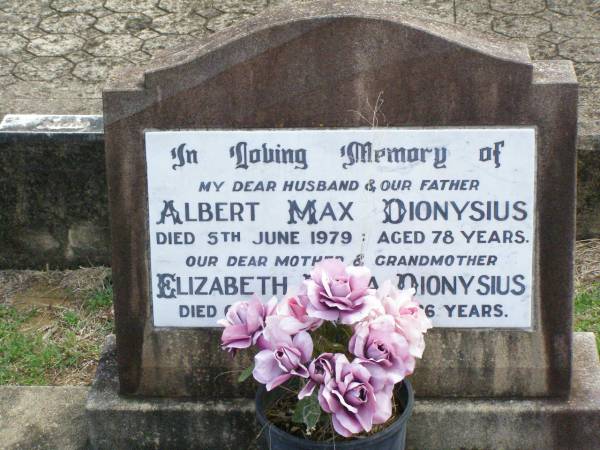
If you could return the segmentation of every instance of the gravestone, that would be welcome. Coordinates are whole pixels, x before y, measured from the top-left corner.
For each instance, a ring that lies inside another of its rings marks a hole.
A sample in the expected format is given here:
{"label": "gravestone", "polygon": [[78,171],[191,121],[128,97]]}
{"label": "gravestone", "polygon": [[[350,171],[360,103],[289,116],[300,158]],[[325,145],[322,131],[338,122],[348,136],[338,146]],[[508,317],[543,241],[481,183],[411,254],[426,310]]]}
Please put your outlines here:
{"label": "gravestone", "polygon": [[82,266],[110,264],[107,196],[104,163],[102,118],[98,116],[48,115],[25,114],[19,115],[7,114],[0,123],[0,202],[3,206],[0,212],[0,233],[2,244],[0,251],[0,268],[4,270],[17,269],[77,268]]}
{"label": "gravestone", "polygon": [[[374,283],[390,277],[402,287],[412,285],[436,327],[427,334],[427,350],[412,380],[418,396],[433,398],[566,398],[571,390],[572,360],[572,285],[577,84],[571,63],[564,61],[531,61],[525,45],[481,37],[450,26],[407,16],[397,6],[376,2],[357,5],[319,2],[274,9],[190,47],[171,50],[144,67],[134,67],[114,73],[104,95],[105,140],[111,216],[116,337],[116,349],[107,350],[88,404],[93,445],[110,447],[105,439],[135,439],[126,431],[119,432],[109,423],[125,411],[136,417],[155,415],[143,423],[158,446],[190,446],[204,429],[204,448],[237,447],[249,437],[245,420],[251,420],[252,383],[237,384],[238,371],[250,365],[249,357],[233,358],[219,349],[220,329],[215,327],[228,305],[255,292],[266,299],[292,292],[296,280],[323,256],[343,257],[347,263],[366,264],[374,271]],[[219,410],[220,425],[205,421],[192,432],[194,419],[180,414],[187,408],[204,418]],[[178,427],[161,426],[157,418],[177,420]],[[423,439],[433,430],[422,430]]]}

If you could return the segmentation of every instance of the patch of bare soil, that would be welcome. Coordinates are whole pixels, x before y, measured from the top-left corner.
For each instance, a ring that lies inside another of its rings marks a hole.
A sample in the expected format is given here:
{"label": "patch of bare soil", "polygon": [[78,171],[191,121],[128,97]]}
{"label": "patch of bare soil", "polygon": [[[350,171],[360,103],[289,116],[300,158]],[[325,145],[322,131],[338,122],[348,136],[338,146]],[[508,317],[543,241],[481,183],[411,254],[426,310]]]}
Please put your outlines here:
{"label": "patch of bare soil", "polygon": [[600,282],[600,239],[589,239],[576,242],[575,255],[575,284],[577,290],[584,291],[594,284]]}

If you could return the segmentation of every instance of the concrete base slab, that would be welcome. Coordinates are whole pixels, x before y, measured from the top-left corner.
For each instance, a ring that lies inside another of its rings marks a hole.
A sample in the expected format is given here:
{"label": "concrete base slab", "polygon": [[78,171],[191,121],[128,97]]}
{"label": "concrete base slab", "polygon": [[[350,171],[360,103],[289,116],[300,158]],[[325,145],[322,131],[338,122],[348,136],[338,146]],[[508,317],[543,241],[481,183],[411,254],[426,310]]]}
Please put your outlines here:
{"label": "concrete base slab", "polygon": [[256,439],[254,408],[254,401],[249,399],[239,399],[207,402],[174,400],[162,398],[147,399],[127,398],[118,395],[118,377],[114,336],[109,336],[102,353],[94,382],[89,394],[86,409],[88,418],[90,442],[93,449],[119,450],[124,449],[200,449],[204,450],[245,449]]}
{"label": "concrete base slab", "polygon": [[415,410],[408,426],[408,447],[418,449],[448,449],[452,448],[485,449],[534,449],[587,450],[600,449],[600,365],[594,333],[574,333],[573,374],[571,394],[567,400],[544,399],[524,400],[503,400],[429,399],[417,398]]}
{"label": "concrete base slab", "polygon": [[[491,448],[514,449],[600,449],[600,364],[593,333],[574,333],[574,370],[571,396],[566,400],[546,399],[523,400],[453,399],[431,399],[417,398],[414,412],[408,427],[407,447],[414,449],[486,449]],[[88,397],[87,410],[91,446],[97,449],[162,448],[181,448],[213,450],[254,448],[257,431],[254,420],[254,401],[246,399],[206,402],[123,398],[118,395],[118,380],[116,367],[114,339],[109,339],[102,356],[94,384]]]}
{"label": "concrete base slab", "polygon": [[0,448],[8,450],[52,450],[56,449],[67,450],[82,450],[87,448],[87,425],[84,406],[88,391],[88,387],[68,386],[0,386]]}

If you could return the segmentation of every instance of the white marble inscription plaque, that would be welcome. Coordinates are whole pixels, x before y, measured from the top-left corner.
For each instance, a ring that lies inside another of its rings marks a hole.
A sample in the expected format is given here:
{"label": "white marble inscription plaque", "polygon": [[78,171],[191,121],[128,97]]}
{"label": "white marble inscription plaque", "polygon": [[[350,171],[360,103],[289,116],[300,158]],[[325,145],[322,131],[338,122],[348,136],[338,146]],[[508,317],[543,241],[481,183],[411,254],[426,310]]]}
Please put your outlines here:
{"label": "white marble inscription plaque", "polygon": [[227,306],[256,292],[265,300],[295,293],[300,278],[322,257],[339,257],[349,264],[365,264],[373,271],[373,286],[388,278],[401,287],[415,286],[420,302],[437,327],[472,328],[531,328],[535,194],[535,130],[531,128],[476,128],[412,129],[382,128],[378,129],[336,129],[148,131],[145,135],[148,183],[151,286],[154,325],[158,327],[211,327],[223,316]]}

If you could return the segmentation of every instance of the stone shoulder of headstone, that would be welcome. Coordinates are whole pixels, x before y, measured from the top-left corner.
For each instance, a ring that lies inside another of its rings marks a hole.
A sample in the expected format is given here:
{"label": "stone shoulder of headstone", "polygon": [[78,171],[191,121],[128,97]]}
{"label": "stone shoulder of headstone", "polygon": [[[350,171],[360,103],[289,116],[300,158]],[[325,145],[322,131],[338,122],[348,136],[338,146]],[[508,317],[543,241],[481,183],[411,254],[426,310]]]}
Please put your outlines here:
{"label": "stone shoulder of headstone", "polygon": [[533,127],[536,131],[536,195],[532,324],[531,329],[435,329],[427,335],[427,350],[414,378],[415,391],[422,396],[509,397],[565,396],[569,392],[571,375],[573,264],[577,82],[570,61],[530,61],[525,45],[480,36],[447,25],[404,15],[400,6],[382,2],[323,2],[283,6],[213,35],[195,45],[166,54],[147,65],[114,73],[103,95],[107,167],[111,213],[117,349],[121,392],[126,394],[213,398],[227,398],[252,394],[252,388],[237,385],[235,370],[244,369],[250,362],[244,358],[233,360],[218,349],[220,329],[154,328],[152,321],[149,266],[148,198],[144,138],[145,130],[364,127],[362,118],[381,93],[384,101],[382,127]]}

